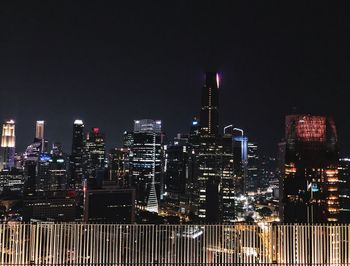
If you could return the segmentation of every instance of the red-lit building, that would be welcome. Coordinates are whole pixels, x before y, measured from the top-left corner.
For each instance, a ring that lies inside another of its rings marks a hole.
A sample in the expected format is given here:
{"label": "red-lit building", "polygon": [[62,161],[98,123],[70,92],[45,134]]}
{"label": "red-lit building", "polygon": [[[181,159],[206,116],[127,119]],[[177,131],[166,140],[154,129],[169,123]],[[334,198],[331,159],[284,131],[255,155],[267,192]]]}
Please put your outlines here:
{"label": "red-lit building", "polygon": [[283,142],[282,157],[282,164],[280,184],[280,192],[281,202],[280,209],[281,221],[288,223],[312,223],[335,222],[339,220],[338,164],[339,158],[337,143],[337,135],[334,121],[330,118],[322,116],[300,115],[290,115],[286,117],[286,123],[285,142]]}

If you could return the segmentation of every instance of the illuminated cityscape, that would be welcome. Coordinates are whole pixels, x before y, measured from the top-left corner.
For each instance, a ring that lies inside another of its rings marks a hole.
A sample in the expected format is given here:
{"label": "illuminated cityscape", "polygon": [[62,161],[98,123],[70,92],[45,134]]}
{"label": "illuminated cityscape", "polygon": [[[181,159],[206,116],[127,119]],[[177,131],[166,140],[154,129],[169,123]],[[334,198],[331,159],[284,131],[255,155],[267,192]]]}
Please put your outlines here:
{"label": "illuminated cityscape", "polygon": [[350,134],[348,107],[350,99],[349,88],[349,17],[341,6],[281,4],[203,1],[198,5],[188,1],[169,3],[80,3],[63,1],[61,6],[51,1],[39,5],[23,1],[20,5],[0,3],[0,21],[4,28],[0,42],[0,122],[0,266],[126,265],[196,265],[341,266],[350,265]]}
{"label": "illuminated cityscape", "polygon": [[218,73],[208,71],[203,89],[200,119],[194,119],[188,133],[179,134],[167,144],[161,120],[143,119],[133,121],[133,129],[122,134],[123,146],[106,151],[105,135],[100,128],[94,127],[89,132],[85,132],[84,122],[78,119],[73,122],[71,155],[64,153],[60,143],[54,142],[48,150],[49,138],[44,137],[44,121],[37,121],[34,141],[22,152],[14,153],[16,140],[13,120],[6,121],[3,127],[2,150],[5,155],[1,175],[1,191],[2,219],[0,248],[2,265],[12,265],[32,263],[53,265],[71,263],[83,264],[106,263],[128,264],[157,263],[162,265],[183,264],[211,264],[228,265],[236,263],[277,264],[291,263],[301,265],[317,264],[342,265],[350,262],[349,235],[349,186],[350,166],[348,159],[339,157],[338,139],[334,119],[325,116],[307,115],[287,115],[285,122],[285,139],[278,144],[278,160],[259,154],[257,144],[248,140],[246,131],[231,125],[225,126],[221,136],[218,123]]}

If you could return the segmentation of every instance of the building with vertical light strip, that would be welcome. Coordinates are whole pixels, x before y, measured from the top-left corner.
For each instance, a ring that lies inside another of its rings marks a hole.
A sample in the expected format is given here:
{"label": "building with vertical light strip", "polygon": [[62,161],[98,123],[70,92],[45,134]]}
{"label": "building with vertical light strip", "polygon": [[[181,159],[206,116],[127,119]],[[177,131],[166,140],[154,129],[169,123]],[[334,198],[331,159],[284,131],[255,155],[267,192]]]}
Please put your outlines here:
{"label": "building with vertical light strip", "polygon": [[281,203],[281,220],[287,223],[307,223],[339,222],[339,210],[338,167],[339,159],[336,128],[333,119],[322,116],[300,115],[290,115],[286,117],[286,127],[284,148],[283,160],[283,168],[280,183]]}
{"label": "building with vertical light strip", "polygon": [[8,120],[3,124],[1,140],[1,155],[0,170],[5,168],[9,169],[13,167],[14,167],[15,147],[15,124],[14,120]]}
{"label": "building with vertical light strip", "polygon": [[200,130],[202,138],[211,138],[215,139],[218,137],[219,119],[219,114],[218,110],[219,104],[219,77],[218,73],[214,72],[206,72],[205,83],[202,89],[201,107],[200,114]]}
{"label": "building with vertical light strip", "polygon": [[200,116],[200,134],[199,136],[200,142],[197,155],[197,179],[195,183],[197,200],[196,205],[198,206],[197,217],[203,222],[214,223],[219,221],[220,219],[218,212],[220,205],[219,185],[220,185],[222,174],[222,164],[221,160],[222,150],[222,145],[219,145],[219,134],[218,130],[219,126],[218,121],[219,117],[218,113],[219,97],[219,80],[217,72],[206,72],[205,83],[202,89],[202,96]]}

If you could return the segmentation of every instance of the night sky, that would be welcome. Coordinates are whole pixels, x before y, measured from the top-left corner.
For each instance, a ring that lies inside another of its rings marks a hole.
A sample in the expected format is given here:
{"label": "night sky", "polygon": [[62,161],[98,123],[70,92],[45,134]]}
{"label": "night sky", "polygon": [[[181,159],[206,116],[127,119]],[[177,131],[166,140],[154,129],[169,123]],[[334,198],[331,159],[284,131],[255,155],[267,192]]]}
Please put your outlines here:
{"label": "night sky", "polygon": [[316,1],[312,4],[292,1],[293,5],[271,1],[226,1],[111,1],[107,4],[102,1],[39,1],[1,1],[0,9],[0,119],[15,118],[17,125],[17,150],[22,150],[33,140],[36,120],[46,120],[46,137],[51,141],[61,141],[66,151],[70,151],[73,121],[77,118],[83,119],[87,128],[100,127],[106,134],[108,148],[121,144],[123,131],[132,129],[134,119],[150,118],[162,120],[165,132],[171,138],[178,132],[188,132],[192,117],[199,113],[201,88],[203,84],[205,70],[218,69],[222,79],[220,91],[220,125],[232,124],[245,129],[249,138],[257,141],[266,152],[275,153],[277,141],[283,137],[284,116],[295,109],[300,113],[327,114],[333,116],[337,125],[342,153],[350,156],[350,95],[349,91],[350,21],[347,8],[338,2],[338,7],[322,4]]}

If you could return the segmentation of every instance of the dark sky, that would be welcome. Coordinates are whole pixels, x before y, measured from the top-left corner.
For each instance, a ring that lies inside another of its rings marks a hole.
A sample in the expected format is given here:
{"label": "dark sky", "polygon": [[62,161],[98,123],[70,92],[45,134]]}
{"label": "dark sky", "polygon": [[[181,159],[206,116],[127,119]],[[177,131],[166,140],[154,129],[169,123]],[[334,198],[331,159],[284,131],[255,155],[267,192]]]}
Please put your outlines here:
{"label": "dark sky", "polygon": [[350,110],[349,49],[350,20],[346,6],[332,6],[318,2],[296,4],[300,1],[290,1],[293,5],[275,1],[216,1],[108,1],[39,1],[1,1],[0,9],[0,119],[14,118],[17,123],[17,143],[20,151],[33,140],[35,120],[46,120],[46,136],[51,141],[62,141],[66,150],[70,149],[72,125],[75,118],[83,119],[87,128],[94,126],[99,127],[105,132],[108,146],[120,145],[123,130],[132,129],[133,119],[144,118],[162,119],[165,131],[170,138],[178,132],[187,132],[193,115],[198,113],[200,106],[200,94],[205,70],[216,67],[221,74],[223,83],[220,89],[220,126],[232,123],[245,129],[249,137],[257,141],[266,152],[273,153],[276,149],[276,144],[283,136],[284,116],[292,111],[295,106],[299,112],[327,114],[334,116],[338,129],[341,147],[344,154],[350,153]]}

